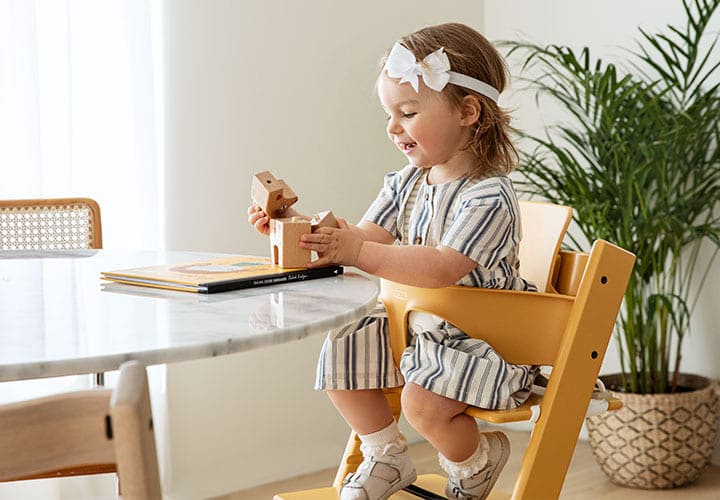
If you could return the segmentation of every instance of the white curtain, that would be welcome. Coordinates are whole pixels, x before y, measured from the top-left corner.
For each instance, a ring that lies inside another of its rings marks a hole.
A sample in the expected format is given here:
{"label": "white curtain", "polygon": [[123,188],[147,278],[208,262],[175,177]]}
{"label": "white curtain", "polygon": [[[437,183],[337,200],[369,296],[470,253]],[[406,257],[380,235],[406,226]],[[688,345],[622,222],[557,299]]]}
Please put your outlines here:
{"label": "white curtain", "polygon": [[0,198],[26,198],[84,196],[95,198],[101,206],[104,248],[160,248],[163,236],[160,221],[162,205],[162,175],[157,146],[160,142],[158,81],[160,53],[157,14],[161,2],[154,0],[0,0]]}
{"label": "white curtain", "polygon": [[[104,248],[157,249],[163,247],[162,214],[163,199],[161,159],[158,146],[161,142],[160,60],[160,0],[0,0],[0,199],[82,196],[94,198],[100,203]],[[55,480],[36,482],[6,483],[0,486],[0,500],[15,498],[37,498],[60,499],[97,497],[115,490],[113,477],[100,476],[82,481]],[[0,403],[89,386],[90,375],[0,384]],[[66,280],[74,277],[47,275],[45,280]],[[44,300],[35,305],[42,309]]]}

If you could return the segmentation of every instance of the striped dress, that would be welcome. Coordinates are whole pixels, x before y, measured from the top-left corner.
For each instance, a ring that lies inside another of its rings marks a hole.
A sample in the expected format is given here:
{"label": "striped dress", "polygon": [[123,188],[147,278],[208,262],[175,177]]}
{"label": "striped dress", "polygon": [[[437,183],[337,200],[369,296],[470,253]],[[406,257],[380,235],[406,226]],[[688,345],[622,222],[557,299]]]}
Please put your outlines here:
{"label": "striped dress", "polygon": [[[506,363],[485,341],[471,338],[448,322],[426,314],[412,313],[409,320],[410,342],[403,354],[399,369],[395,366],[390,349],[386,313],[379,302],[370,315],[342,328],[329,332],[320,354],[315,387],[319,390],[351,390],[396,387],[410,381],[438,394],[479,407],[493,409],[511,409],[524,402],[537,372],[536,367]],[[399,171],[386,175],[383,188],[362,219],[386,228],[401,245],[443,246],[454,249],[478,263],[477,267],[455,284],[466,286],[534,291],[535,287],[519,276],[518,246],[521,235],[518,203],[511,181],[505,176],[480,179],[463,178],[437,185],[427,184],[427,170],[408,166]],[[482,321],[482,312],[478,312],[478,321]]]}

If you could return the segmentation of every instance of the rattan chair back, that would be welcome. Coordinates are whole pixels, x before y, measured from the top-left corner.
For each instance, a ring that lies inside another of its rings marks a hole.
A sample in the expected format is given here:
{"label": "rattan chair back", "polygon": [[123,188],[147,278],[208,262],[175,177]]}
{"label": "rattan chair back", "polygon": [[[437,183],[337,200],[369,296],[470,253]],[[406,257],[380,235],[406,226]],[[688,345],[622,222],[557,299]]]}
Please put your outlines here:
{"label": "rattan chair back", "polygon": [[40,199],[0,200],[0,250],[51,250],[74,249],[95,249],[102,248],[102,235],[100,209],[96,201],[86,198],[60,198],[56,199]]}

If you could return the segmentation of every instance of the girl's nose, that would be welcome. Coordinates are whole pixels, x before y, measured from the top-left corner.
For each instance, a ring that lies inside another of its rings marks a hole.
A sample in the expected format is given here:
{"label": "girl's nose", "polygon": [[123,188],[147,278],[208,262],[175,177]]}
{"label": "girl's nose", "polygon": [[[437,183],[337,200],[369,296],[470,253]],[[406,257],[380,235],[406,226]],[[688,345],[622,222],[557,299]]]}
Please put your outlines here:
{"label": "girl's nose", "polygon": [[400,125],[399,120],[396,119],[391,117],[388,121],[387,126],[387,133],[391,135],[396,135],[402,132],[402,128]]}

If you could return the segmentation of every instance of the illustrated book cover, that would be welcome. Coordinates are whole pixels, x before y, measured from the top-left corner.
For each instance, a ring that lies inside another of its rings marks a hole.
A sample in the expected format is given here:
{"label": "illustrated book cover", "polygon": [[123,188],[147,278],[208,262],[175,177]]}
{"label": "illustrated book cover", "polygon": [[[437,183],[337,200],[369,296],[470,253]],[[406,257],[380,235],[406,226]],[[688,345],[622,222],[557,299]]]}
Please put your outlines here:
{"label": "illustrated book cover", "polygon": [[201,293],[213,293],[248,288],[337,276],[343,273],[342,266],[331,266],[313,269],[299,268],[282,268],[273,264],[269,258],[242,256],[234,256],[175,264],[150,266],[102,272],[101,279],[126,284]]}

